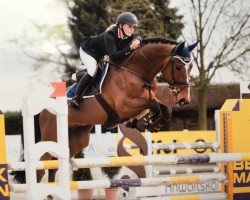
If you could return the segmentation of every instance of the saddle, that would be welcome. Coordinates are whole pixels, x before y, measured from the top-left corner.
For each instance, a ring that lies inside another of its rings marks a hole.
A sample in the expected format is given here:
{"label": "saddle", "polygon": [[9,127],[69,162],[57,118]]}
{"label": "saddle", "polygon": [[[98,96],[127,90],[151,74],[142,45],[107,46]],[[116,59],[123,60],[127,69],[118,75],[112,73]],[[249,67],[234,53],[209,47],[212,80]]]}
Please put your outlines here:
{"label": "saddle", "polygon": [[[91,84],[85,93],[83,97],[84,98],[88,98],[95,97],[100,104],[108,115],[108,119],[104,125],[105,129],[112,129],[116,127],[120,124],[124,122],[130,120],[125,118],[120,118],[116,112],[111,108],[104,98],[102,94],[102,86],[107,73],[109,69],[109,62],[101,61],[102,62],[98,63],[98,68],[96,73]],[[82,69],[76,73],[76,78],[77,82],[70,86],[66,93],[66,94],[68,98],[72,98],[74,95],[76,91],[77,85],[77,83],[81,78],[83,76],[87,73],[87,69]]]}
{"label": "saddle", "polygon": [[[94,76],[93,80],[91,84],[86,91],[83,97],[84,98],[89,98],[94,97],[94,93],[92,89],[93,84],[94,85],[98,87],[100,92],[102,91],[101,88],[109,68],[109,63],[107,62],[101,61],[98,65],[97,71]],[[70,86],[67,90],[66,95],[68,98],[72,98],[75,94],[77,86],[77,84],[83,76],[87,73],[87,69],[86,68],[82,68],[82,69],[77,71],[74,75],[72,79],[76,80],[76,82]]]}

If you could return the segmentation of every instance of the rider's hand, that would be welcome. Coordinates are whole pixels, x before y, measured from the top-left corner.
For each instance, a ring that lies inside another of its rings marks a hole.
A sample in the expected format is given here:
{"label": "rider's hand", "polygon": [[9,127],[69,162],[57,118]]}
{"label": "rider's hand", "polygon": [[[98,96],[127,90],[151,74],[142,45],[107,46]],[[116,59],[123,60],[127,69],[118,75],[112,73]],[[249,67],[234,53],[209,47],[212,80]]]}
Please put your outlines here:
{"label": "rider's hand", "polygon": [[131,50],[132,50],[136,49],[140,47],[140,43],[141,43],[140,39],[136,38],[138,39],[134,39],[131,44],[130,46]]}

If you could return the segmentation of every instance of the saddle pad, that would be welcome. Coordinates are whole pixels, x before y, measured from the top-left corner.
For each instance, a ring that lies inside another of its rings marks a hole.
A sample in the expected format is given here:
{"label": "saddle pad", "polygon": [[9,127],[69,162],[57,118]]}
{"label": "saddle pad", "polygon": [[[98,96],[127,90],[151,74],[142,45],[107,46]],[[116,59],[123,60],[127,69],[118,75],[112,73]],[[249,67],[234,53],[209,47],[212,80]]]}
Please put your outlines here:
{"label": "saddle pad", "polygon": [[[94,78],[98,84],[97,84],[99,88],[101,94],[102,92],[102,85],[103,83],[109,68],[109,63],[106,63],[101,71],[100,69],[98,74],[97,72],[97,74],[95,78]],[[75,94],[77,86],[77,82],[76,82],[67,89],[66,95],[68,98],[72,98]],[[92,87],[89,87],[85,93],[83,97],[84,98],[89,98],[94,97],[94,95],[92,91]],[[86,72],[87,74],[87,71]]]}

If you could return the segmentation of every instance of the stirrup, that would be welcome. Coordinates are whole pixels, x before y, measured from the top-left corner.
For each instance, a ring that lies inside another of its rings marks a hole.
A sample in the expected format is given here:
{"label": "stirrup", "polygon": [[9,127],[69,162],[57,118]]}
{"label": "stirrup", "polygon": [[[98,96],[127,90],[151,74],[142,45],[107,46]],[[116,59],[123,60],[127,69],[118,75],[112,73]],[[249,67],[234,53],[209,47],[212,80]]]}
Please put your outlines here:
{"label": "stirrup", "polygon": [[73,109],[77,111],[80,110],[80,109],[83,105],[83,99],[78,97],[79,96],[75,96],[70,100],[70,104]]}
{"label": "stirrup", "polygon": [[66,96],[69,98],[73,98],[76,92],[77,87],[77,83],[75,83],[72,85],[68,88],[67,87]]}

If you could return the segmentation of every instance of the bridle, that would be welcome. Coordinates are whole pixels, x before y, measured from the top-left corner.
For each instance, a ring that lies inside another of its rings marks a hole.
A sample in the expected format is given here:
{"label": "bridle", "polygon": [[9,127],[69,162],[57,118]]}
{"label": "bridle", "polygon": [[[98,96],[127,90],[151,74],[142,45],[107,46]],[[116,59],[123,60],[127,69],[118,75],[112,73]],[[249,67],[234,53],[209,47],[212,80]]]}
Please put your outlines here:
{"label": "bridle", "polygon": [[[189,82],[177,81],[175,80],[174,69],[175,65],[174,64],[174,58],[179,59],[183,64],[188,65],[192,62],[191,59],[184,58],[180,56],[176,55],[172,55],[173,53],[173,49],[172,52],[170,54],[170,58],[166,64],[167,65],[163,65],[162,69],[160,70],[162,78],[169,84],[170,91],[176,96],[187,87],[191,86],[190,85]],[[124,68],[125,63],[129,61],[139,49],[141,53],[145,59],[149,61],[152,66],[154,66],[155,65],[152,60],[151,58],[150,58],[143,52],[142,47],[135,49],[135,51],[119,66],[121,66],[120,68],[129,72],[137,76],[141,79],[145,81],[145,83],[144,87],[150,88],[149,89],[149,98],[151,98],[151,89],[153,85],[157,82],[157,79],[155,79],[151,81],[146,79],[136,72],[130,69],[126,68],[126,65]],[[171,78],[172,76],[172,80],[167,80],[167,79],[163,77],[163,71],[167,70],[167,68],[170,63],[171,62],[172,71]],[[177,85],[182,85],[184,86],[180,89],[177,88]]]}
{"label": "bridle", "polygon": [[[164,65],[161,71],[162,75],[164,70],[167,70],[167,67],[170,63],[171,62],[172,71],[171,78],[172,76],[172,80],[168,80],[162,76],[162,77],[169,85],[170,91],[176,96],[183,90],[187,87],[191,87],[190,86],[189,82],[180,81],[176,81],[175,78],[175,71],[174,67],[175,67],[174,61],[173,59],[175,58],[181,61],[184,65],[188,65],[192,62],[191,59],[187,62],[183,60],[186,59],[176,55],[171,55],[169,60],[166,65]],[[177,85],[181,85],[185,86],[180,89],[177,88]]]}

